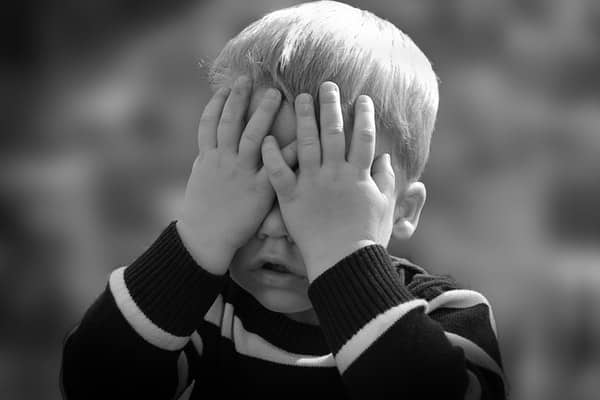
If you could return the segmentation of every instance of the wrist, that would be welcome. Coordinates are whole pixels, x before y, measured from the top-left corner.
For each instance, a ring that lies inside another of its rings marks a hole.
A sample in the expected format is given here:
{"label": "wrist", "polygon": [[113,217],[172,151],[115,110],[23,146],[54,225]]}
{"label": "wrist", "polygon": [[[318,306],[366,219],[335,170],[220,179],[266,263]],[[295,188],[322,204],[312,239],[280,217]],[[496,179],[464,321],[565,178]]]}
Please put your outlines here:
{"label": "wrist", "polygon": [[200,266],[207,271],[215,275],[222,275],[226,273],[236,250],[229,249],[223,242],[211,241],[207,239],[203,239],[198,233],[187,225],[182,221],[177,221],[176,225],[177,231],[185,248],[196,262]]}
{"label": "wrist", "polygon": [[305,263],[309,282],[311,283],[323,273],[337,264],[341,260],[358,250],[364,247],[376,244],[373,240],[355,240],[331,245],[331,242],[328,247],[315,246],[311,248],[307,248],[305,252],[301,250]]}

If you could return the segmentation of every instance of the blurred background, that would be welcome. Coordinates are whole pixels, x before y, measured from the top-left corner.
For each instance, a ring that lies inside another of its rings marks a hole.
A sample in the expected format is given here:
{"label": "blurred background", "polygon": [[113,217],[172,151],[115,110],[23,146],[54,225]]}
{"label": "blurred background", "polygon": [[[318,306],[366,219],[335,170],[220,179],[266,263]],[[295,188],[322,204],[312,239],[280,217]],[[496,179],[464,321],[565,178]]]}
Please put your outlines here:
{"label": "blurred background", "polygon": [[[297,3],[290,0],[220,1],[63,0],[57,3],[28,0],[5,8],[1,83],[0,192],[0,391],[3,399],[59,399],[58,377],[63,338],[105,286],[110,271],[136,258],[176,216],[195,153],[197,119],[209,95],[204,63],[215,57],[222,46],[244,26],[270,11]],[[408,243],[391,243],[391,253],[409,258],[434,272],[450,274],[468,287],[481,291],[493,303],[512,399],[593,399],[600,393],[600,101],[600,2],[593,0],[476,0],[434,1],[367,0],[348,2],[390,20],[411,36],[431,60],[440,79],[441,105],[429,163],[423,179],[428,189],[428,200],[416,236]]]}

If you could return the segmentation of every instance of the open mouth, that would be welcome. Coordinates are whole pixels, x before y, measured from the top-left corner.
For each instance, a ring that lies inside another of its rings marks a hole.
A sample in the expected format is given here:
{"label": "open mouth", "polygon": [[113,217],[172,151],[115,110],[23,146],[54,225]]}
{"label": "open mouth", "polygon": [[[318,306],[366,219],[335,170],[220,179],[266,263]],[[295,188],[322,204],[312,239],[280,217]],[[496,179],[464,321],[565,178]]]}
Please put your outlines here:
{"label": "open mouth", "polygon": [[260,264],[260,267],[254,270],[253,278],[261,285],[268,287],[284,288],[296,290],[305,289],[307,282],[307,278],[304,276],[295,272],[294,267],[274,262],[269,262],[263,259],[264,263]]}
{"label": "open mouth", "polygon": [[280,264],[266,263],[260,268],[270,271],[284,274],[291,273],[291,271],[285,266]]}

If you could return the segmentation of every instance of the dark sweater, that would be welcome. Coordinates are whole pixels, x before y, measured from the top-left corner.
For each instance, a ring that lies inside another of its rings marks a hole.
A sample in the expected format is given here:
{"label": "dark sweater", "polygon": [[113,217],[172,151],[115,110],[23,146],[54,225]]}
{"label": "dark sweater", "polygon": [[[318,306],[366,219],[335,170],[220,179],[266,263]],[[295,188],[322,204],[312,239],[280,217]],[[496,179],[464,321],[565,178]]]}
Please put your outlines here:
{"label": "dark sweater", "polygon": [[432,398],[457,399],[472,398],[505,399],[505,386],[494,321],[488,301],[478,292],[460,289],[450,279],[431,275],[409,262],[389,256],[381,245],[367,246],[353,253],[325,272],[310,285],[309,296],[320,321],[320,326],[307,325],[266,309],[226,275],[212,275],[196,264],[183,245],[172,222],[146,252],[131,265],[113,271],[107,287],[65,341],[61,377],[63,396],[69,399],[169,399],[230,398],[239,395],[245,399],[338,398],[370,399],[393,398],[397,399]]}

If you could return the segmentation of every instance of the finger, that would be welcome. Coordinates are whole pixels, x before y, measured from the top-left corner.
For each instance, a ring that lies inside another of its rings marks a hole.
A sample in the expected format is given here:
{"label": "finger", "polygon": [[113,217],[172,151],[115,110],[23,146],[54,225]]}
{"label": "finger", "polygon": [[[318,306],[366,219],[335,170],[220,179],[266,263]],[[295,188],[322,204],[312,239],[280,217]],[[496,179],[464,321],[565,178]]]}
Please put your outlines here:
{"label": "finger", "polygon": [[249,96],[251,91],[251,82],[248,77],[242,76],[237,79],[225,104],[221,116],[217,131],[217,145],[219,148],[229,150],[233,152],[237,152],[241,132],[243,128],[243,122],[249,100]]}
{"label": "finger", "polygon": [[315,117],[313,98],[309,93],[304,93],[297,96],[295,103],[295,109],[297,124],[298,158],[300,171],[307,171],[316,170],[321,165],[321,146],[319,136],[318,128]]}
{"label": "finger", "polygon": [[356,166],[359,170],[364,171],[368,174],[371,168],[375,151],[375,127],[374,106],[372,101],[369,96],[360,95],[355,104],[355,119],[352,140],[350,145],[350,149],[348,157],[348,162]]}
{"label": "finger", "polygon": [[321,85],[319,93],[320,109],[322,158],[323,164],[339,163],[345,160],[345,141],[343,127],[343,122],[340,101],[339,90],[336,84],[332,82],[326,82]]}
{"label": "finger", "polygon": [[[297,162],[297,142],[298,141],[294,140],[282,149],[281,152],[283,158],[288,166],[293,170],[295,169]],[[257,175],[258,179],[262,182],[268,183],[269,179],[267,173],[266,168],[262,168]],[[270,182],[268,186],[271,186]]]}
{"label": "finger", "polygon": [[222,111],[230,90],[229,88],[222,87],[216,91],[204,109],[199,122],[198,135],[198,140],[199,152],[202,153],[207,150],[216,147],[217,143],[216,133]]}
{"label": "finger", "polygon": [[249,121],[244,130],[239,143],[239,160],[241,165],[246,168],[254,170],[257,168],[260,162],[260,150],[263,140],[270,128],[275,118],[281,102],[281,93],[277,90],[272,88],[267,90],[261,102]]}
{"label": "finger", "polygon": [[373,179],[381,192],[385,194],[389,199],[393,196],[395,188],[395,175],[391,163],[390,155],[388,153],[384,153],[377,157],[373,164],[372,171],[372,175]]}
{"label": "finger", "polygon": [[[292,143],[290,143],[281,150],[281,155],[286,163],[293,171],[296,167],[296,163],[298,162],[298,158],[297,141],[294,140]],[[269,177],[267,176],[267,172],[265,168],[264,168],[259,171],[258,176],[258,180],[264,180],[268,181]]]}
{"label": "finger", "polygon": [[295,185],[296,177],[293,171],[288,166],[283,158],[276,141],[273,136],[267,136],[263,142],[262,151],[263,162],[269,179],[280,201],[285,201],[290,199]]}
{"label": "finger", "polygon": [[295,139],[294,141],[290,143],[281,150],[282,156],[288,166],[292,169],[294,169],[296,165],[298,159],[297,158],[298,153],[297,150],[297,142]]}

